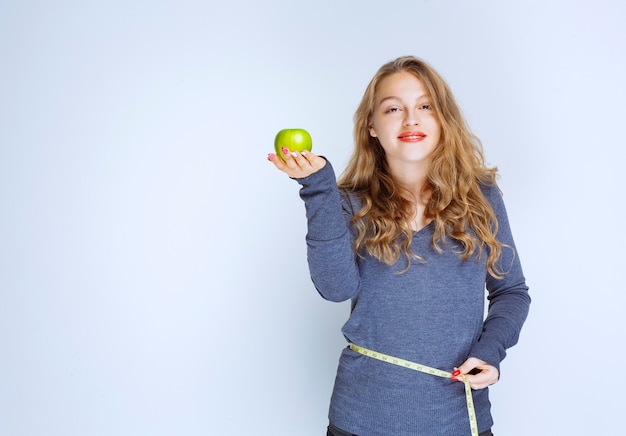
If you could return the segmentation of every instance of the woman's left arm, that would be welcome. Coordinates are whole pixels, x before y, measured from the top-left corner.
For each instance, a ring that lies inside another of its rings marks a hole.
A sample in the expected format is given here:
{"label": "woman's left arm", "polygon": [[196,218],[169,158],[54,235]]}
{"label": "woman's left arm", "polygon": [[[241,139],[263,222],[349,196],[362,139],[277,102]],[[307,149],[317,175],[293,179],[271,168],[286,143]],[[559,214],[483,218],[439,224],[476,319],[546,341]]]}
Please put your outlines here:
{"label": "woman's left arm", "polygon": [[[498,266],[504,274],[502,278],[498,279],[488,274],[486,281],[489,303],[488,314],[483,324],[483,328],[480,338],[472,348],[469,355],[481,362],[481,365],[487,365],[494,368],[498,378],[500,364],[506,355],[506,350],[518,342],[520,332],[528,314],[531,301],[519,258],[515,246],[502,196],[498,188],[494,186],[485,193],[491,204],[498,221],[498,240],[504,244]],[[465,362],[461,368],[469,372],[471,363]],[[488,374],[481,373],[473,377],[484,376]],[[496,380],[486,380],[492,385]]]}

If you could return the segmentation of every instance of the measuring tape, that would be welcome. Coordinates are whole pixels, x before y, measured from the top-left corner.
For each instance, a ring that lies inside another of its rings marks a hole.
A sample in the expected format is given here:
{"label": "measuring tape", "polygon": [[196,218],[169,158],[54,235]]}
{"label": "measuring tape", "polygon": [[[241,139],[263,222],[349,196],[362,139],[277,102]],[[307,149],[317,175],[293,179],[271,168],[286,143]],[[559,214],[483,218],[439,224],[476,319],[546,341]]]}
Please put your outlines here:
{"label": "measuring tape", "polygon": [[[349,348],[354,351],[368,357],[392,364],[435,376],[449,379],[453,377],[451,373],[402,359],[376,352],[353,344],[349,344]],[[465,394],[471,431],[472,436],[479,436],[477,422],[470,383],[467,379],[465,375],[461,375],[465,388]]]}

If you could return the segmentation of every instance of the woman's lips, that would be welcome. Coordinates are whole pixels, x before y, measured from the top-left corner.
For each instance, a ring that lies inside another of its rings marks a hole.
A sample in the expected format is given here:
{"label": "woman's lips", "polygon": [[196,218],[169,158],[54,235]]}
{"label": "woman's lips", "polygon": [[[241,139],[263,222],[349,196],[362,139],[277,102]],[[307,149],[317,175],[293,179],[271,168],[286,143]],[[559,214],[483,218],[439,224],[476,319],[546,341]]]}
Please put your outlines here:
{"label": "woman's lips", "polygon": [[418,131],[414,132],[404,132],[398,136],[398,140],[405,142],[417,142],[421,141],[425,139],[427,135],[422,132]]}

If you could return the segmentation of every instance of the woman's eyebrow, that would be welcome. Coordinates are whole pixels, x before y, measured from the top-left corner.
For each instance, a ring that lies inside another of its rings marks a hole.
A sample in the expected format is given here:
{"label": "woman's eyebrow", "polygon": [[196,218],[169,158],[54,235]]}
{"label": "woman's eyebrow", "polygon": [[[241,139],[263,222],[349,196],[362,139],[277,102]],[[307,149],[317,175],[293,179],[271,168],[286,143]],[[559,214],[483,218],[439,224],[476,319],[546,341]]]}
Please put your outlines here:
{"label": "woman's eyebrow", "polygon": [[[381,99],[382,100],[378,103],[378,107],[379,106],[388,101],[402,101],[399,97],[395,96],[388,96]],[[415,100],[418,101],[419,101],[423,99],[428,99],[429,97],[425,94],[420,96]]]}
{"label": "woman's eyebrow", "polygon": [[379,106],[388,101],[400,101],[402,100],[398,97],[394,96],[386,96],[388,97],[384,97],[378,104],[378,106]]}

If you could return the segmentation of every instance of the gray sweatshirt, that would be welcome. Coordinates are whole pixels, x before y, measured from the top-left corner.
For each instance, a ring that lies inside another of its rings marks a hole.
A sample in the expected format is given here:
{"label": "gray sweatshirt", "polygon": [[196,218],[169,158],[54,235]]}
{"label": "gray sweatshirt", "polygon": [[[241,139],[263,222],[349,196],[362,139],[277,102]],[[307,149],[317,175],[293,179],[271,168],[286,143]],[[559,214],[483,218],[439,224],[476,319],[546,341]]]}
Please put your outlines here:
{"label": "gray sweatshirt", "polygon": [[[351,300],[351,313],[342,330],[347,341],[368,349],[446,371],[459,366],[469,357],[476,357],[498,368],[508,349],[516,343],[529,309],[530,299],[510,229],[504,204],[497,186],[485,187],[483,191],[499,222],[498,240],[512,248],[504,248],[498,265],[508,273],[500,280],[493,278],[486,270],[486,253],[479,257],[477,253],[464,262],[459,255],[459,244],[452,240],[440,243],[443,252],[437,252],[432,245],[433,224],[426,226],[413,236],[412,247],[426,262],[413,261],[407,273],[399,273],[407,266],[404,258],[391,267],[368,255],[357,257],[353,245],[356,230],[350,219],[360,208],[360,199],[353,193],[338,191],[332,164],[328,162],[323,169],[297,182],[301,184],[300,195],[305,204],[308,226],[306,239],[309,267],[313,284],[324,299],[337,302]],[[330,422],[337,427],[360,436],[399,436],[403,435],[452,436],[471,435],[463,383],[418,372],[367,357],[345,348],[341,354],[329,411]],[[493,425],[487,388],[473,392],[479,431],[485,431]],[[489,301],[488,315],[484,318],[485,290]]]}

